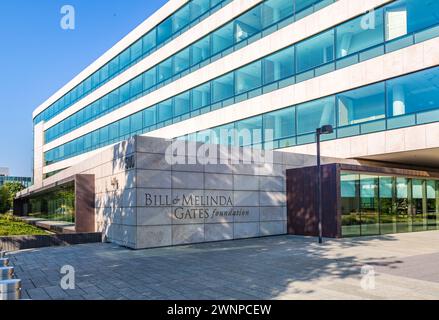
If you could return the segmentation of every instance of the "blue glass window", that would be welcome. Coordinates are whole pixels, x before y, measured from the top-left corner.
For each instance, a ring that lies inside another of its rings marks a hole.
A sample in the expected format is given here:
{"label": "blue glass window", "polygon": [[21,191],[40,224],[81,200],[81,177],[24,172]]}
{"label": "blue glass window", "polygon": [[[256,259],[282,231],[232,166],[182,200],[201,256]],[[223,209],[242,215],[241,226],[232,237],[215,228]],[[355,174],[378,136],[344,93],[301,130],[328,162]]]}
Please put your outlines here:
{"label": "blue glass window", "polygon": [[133,61],[139,58],[142,54],[142,39],[140,39],[131,46],[131,61]]}
{"label": "blue glass window", "polygon": [[190,110],[190,92],[186,92],[184,93],[179,95],[174,98],[174,116],[177,116],[188,113]]}
{"label": "blue glass window", "polygon": [[215,54],[233,45],[234,44],[233,39],[233,23],[230,23],[216,31],[212,34],[212,54]]}
{"label": "blue glass window", "polygon": [[141,75],[130,81],[130,96],[133,97],[141,93],[143,89],[143,76]]}
{"label": "blue glass window", "polygon": [[343,24],[336,28],[336,44],[337,58],[340,58],[384,42],[384,22],[383,9],[373,11],[373,19],[367,14],[358,18]]}
{"label": "blue glass window", "polygon": [[210,105],[210,84],[208,83],[192,89],[192,110],[196,110],[206,106]]}
{"label": "blue glass window", "polygon": [[248,38],[262,30],[261,8],[262,7],[258,6],[236,19],[235,24],[235,42],[239,42]]}
{"label": "blue glass window", "polygon": [[265,28],[286,18],[287,17],[292,15],[294,11],[294,1],[288,0],[269,0],[264,2],[262,6],[262,27]]}
{"label": "blue glass window", "polygon": [[168,99],[168,100],[158,104],[158,122],[162,122],[171,119],[173,116],[172,99]]}
{"label": "blue glass window", "polygon": [[331,125],[335,126],[335,101],[334,97],[329,97],[297,106],[297,134],[314,133],[316,129],[324,125]]}
{"label": "blue glass window", "polygon": [[[115,74],[119,69],[119,56],[117,56],[109,62],[109,76],[111,76]],[[78,96],[82,95],[82,92],[81,92],[77,94],[79,95]]]}
{"label": "blue glass window", "polygon": [[120,98],[119,96],[120,101],[118,101],[122,103],[130,99],[130,83],[126,83],[126,84],[119,88],[119,92]]}
{"label": "blue glass window", "polygon": [[207,0],[193,0],[190,4],[190,19],[191,21],[197,18],[201,15],[209,10],[209,1]]}
{"label": "blue glass window", "polygon": [[143,122],[142,124],[143,119],[142,114],[143,113],[140,112],[136,113],[129,117],[131,118],[130,122],[131,128],[130,127],[131,134],[133,134],[139,132],[143,127]]}
{"label": "blue glass window", "polygon": [[236,90],[236,94],[240,94],[261,86],[262,79],[261,68],[261,61],[256,62],[249,65],[239,69],[235,72]]}
{"label": "blue glass window", "polygon": [[331,31],[326,32],[300,43],[296,46],[297,62],[297,72],[302,72],[316,67],[334,60],[334,30],[329,30]]}
{"label": "blue glass window", "polygon": [[143,116],[143,123],[145,127],[149,127],[156,124],[156,106],[153,106],[147,109],[146,109],[142,112]]}
{"label": "blue glass window", "polygon": [[120,54],[119,59],[119,68],[123,69],[124,68],[129,65],[131,61],[130,50],[129,48],[128,48]]}
{"label": "blue glass window", "polygon": [[156,31],[154,30],[147,34],[142,38],[143,48],[143,52],[144,54],[148,52],[156,46]]}
{"label": "blue glass window", "polygon": [[234,94],[234,79],[233,72],[226,75],[216,79],[212,81],[212,89],[213,91],[212,102],[215,102],[223,100],[232,97]]}
{"label": "blue glass window", "polygon": [[192,65],[193,65],[197,64],[211,56],[210,55],[210,37],[208,36],[203,38],[191,46],[192,52]]}
{"label": "blue glass window", "polygon": [[338,111],[338,122],[339,126],[343,126],[355,124],[385,118],[385,88],[384,83],[379,83],[373,85],[353,90],[337,95]]}
{"label": "blue glass window", "polygon": [[171,36],[173,32],[172,27],[173,27],[172,18],[172,17],[167,18],[169,19],[164,20],[161,24],[157,26],[157,43],[158,45],[164,42],[171,37]]}
{"label": "blue glass window", "polygon": [[267,134],[266,130],[272,130],[271,136],[275,139],[280,139],[293,136],[296,134],[295,125],[295,107],[290,107],[285,109],[265,114],[263,117],[264,130],[264,134]]}
{"label": "blue glass window", "polygon": [[170,78],[171,76],[172,78],[172,58],[170,58],[159,64],[157,68],[158,72],[158,82],[161,82]]}
{"label": "blue glass window", "polygon": [[190,21],[190,5],[185,5],[185,6],[178,10],[172,17],[172,29],[173,33],[175,33],[179,31],[187,25]]}
{"label": "blue glass window", "polygon": [[241,146],[246,146],[258,144],[262,142],[262,116],[259,116],[239,121],[236,124],[237,133],[236,142]]}
{"label": "blue glass window", "polygon": [[264,84],[266,84],[283,79],[289,77],[293,75],[295,71],[294,64],[294,47],[291,47],[269,56],[263,59],[264,77]]}
{"label": "blue glass window", "polygon": [[144,90],[146,90],[150,88],[156,84],[156,68],[153,68],[143,74],[143,82],[144,82],[143,86]]}
{"label": "blue glass window", "polygon": [[174,61],[174,67],[173,74],[176,74],[181,72],[189,68],[190,64],[190,49],[188,48],[178,53],[173,57]]}
{"label": "blue glass window", "polygon": [[426,110],[439,108],[439,75],[438,68],[432,69],[387,81],[387,96],[388,116],[397,116]]}
{"label": "blue glass window", "polygon": [[130,131],[130,117],[128,117],[121,120],[120,119],[119,131],[121,136],[125,136],[129,135]]}
{"label": "blue glass window", "polygon": [[386,40],[391,40],[425,28],[439,23],[439,1],[431,0],[400,0],[386,7],[385,13],[386,19]]}

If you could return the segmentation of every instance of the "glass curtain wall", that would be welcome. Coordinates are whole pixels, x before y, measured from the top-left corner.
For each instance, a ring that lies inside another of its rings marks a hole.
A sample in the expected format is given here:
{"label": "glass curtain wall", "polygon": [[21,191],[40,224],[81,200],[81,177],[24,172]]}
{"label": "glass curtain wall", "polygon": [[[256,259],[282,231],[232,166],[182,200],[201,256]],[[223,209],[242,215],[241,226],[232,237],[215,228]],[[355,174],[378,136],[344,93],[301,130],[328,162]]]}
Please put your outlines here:
{"label": "glass curtain wall", "polygon": [[383,176],[343,172],[341,176],[341,204],[342,236],[347,237],[386,234],[432,230],[439,229],[439,180],[414,179],[405,177]]}
{"label": "glass curtain wall", "polygon": [[51,220],[53,221],[74,222],[75,220],[75,193],[74,186],[71,185],[49,193],[37,196],[31,199],[29,205],[29,211],[28,215],[33,217]]}

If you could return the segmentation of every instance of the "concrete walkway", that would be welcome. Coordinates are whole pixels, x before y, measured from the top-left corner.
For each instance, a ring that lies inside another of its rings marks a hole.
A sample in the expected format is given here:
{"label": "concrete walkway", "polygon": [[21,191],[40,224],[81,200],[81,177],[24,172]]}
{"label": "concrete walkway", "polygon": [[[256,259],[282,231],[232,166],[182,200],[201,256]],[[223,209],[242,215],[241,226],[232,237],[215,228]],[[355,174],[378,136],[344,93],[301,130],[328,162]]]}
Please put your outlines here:
{"label": "concrete walkway", "polygon": [[[23,279],[25,297],[36,299],[273,299],[439,299],[439,231],[425,232],[339,240],[328,240],[320,247],[313,238],[284,236],[175,247],[133,251],[110,244],[95,244],[39,249],[14,253],[9,256],[19,278]],[[62,290],[60,286],[60,270],[63,265],[70,265],[75,268],[76,290]],[[369,275],[362,277],[362,267]]]}

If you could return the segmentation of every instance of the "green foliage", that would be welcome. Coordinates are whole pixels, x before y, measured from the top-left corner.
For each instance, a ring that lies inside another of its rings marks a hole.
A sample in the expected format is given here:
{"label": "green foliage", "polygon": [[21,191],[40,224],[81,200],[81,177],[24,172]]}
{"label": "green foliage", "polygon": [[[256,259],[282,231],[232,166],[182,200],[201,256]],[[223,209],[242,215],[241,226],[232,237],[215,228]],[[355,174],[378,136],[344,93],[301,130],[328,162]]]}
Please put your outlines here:
{"label": "green foliage", "polygon": [[23,222],[17,218],[10,215],[0,215],[0,236],[5,236],[28,235],[45,235],[50,233],[43,230]]}
{"label": "green foliage", "polygon": [[0,213],[5,213],[12,209],[13,207],[13,201],[15,197],[16,193],[24,189],[24,187],[21,183],[17,182],[7,182],[1,187],[0,188]]}

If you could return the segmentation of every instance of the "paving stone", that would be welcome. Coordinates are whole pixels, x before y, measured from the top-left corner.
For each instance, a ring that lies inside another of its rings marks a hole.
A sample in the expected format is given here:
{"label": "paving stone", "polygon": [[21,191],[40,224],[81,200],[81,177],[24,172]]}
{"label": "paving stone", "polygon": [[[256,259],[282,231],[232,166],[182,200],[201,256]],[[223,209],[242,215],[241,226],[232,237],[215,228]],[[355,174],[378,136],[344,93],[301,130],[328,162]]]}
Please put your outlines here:
{"label": "paving stone", "polygon": [[[122,248],[112,244],[91,244],[57,248],[43,248],[12,253],[10,257],[16,267],[17,274],[23,281],[23,298],[42,300],[60,299],[65,300],[140,299],[144,300],[183,299],[215,300],[220,299],[433,299],[439,299],[439,283],[437,268],[439,261],[439,231],[349,239],[326,239],[323,245],[318,245],[315,238],[288,236],[280,236],[134,251]],[[60,276],[59,267],[66,264],[75,266],[76,290],[62,290],[59,286]],[[364,290],[361,286],[361,268],[365,265],[372,266],[376,273],[376,289]]]}

